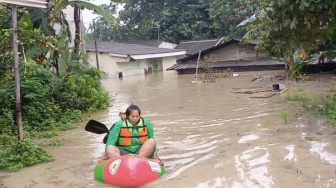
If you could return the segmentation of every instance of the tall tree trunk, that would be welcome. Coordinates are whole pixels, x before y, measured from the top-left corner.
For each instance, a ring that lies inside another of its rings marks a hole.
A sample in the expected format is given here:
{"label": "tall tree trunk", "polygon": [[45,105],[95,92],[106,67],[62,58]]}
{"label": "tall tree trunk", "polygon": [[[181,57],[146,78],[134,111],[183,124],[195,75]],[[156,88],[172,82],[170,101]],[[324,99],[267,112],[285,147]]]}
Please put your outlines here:
{"label": "tall tree trunk", "polygon": [[74,51],[75,53],[79,53],[80,39],[81,41],[80,34],[80,10],[78,6],[76,5],[75,4],[74,11],[74,16],[75,30],[74,47]]}

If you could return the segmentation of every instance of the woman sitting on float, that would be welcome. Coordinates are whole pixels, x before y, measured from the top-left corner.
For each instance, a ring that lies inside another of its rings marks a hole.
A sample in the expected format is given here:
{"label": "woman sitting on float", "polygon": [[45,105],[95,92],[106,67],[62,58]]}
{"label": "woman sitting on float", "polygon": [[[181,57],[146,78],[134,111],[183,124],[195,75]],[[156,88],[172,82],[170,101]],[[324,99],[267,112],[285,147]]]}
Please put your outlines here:
{"label": "woman sitting on float", "polygon": [[138,106],[132,104],[127,108],[126,113],[126,119],[123,120],[122,115],[123,114],[119,114],[122,120],[117,121],[114,125],[109,134],[107,139],[105,151],[107,158],[112,159],[117,158],[123,155],[131,154],[135,154],[139,156],[150,158],[154,158],[156,151],[156,142],[154,138],[154,131],[153,126],[149,120],[141,117],[141,111]]}

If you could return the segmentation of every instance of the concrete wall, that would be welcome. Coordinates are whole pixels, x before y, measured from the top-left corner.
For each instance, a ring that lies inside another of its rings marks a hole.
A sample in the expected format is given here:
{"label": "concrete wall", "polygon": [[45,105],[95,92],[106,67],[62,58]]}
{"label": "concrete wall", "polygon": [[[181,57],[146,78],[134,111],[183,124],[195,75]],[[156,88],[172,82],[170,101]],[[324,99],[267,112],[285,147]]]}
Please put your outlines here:
{"label": "concrete wall", "polygon": [[[176,57],[168,57],[148,59],[139,60],[133,61],[129,61],[129,58],[115,57],[110,56],[106,53],[98,53],[98,58],[100,70],[101,70],[107,73],[109,78],[118,78],[119,76],[119,72],[122,72],[122,77],[141,74],[145,74],[145,69],[152,68],[152,71],[159,71],[168,72],[165,70],[169,67],[170,67],[176,63]],[[89,60],[90,64],[92,67],[96,67],[96,57],[95,52],[88,52],[89,56]]]}
{"label": "concrete wall", "polygon": [[118,72],[122,72],[122,75],[123,77],[128,76],[136,75],[140,74],[144,74],[144,68],[147,67],[147,63],[146,60],[136,60],[138,61],[122,62],[118,62],[117,64],[118,68]]}
{"label": "concrete wall", "polygon": [[168,68],[174,65],[175,63],[176,65],[176,58],[175,56],[173,57],[166,57],[162,58],[162,70],[165,72],[167,68]]}
{"label": "concrete wall", "polygon": [[[118,77],[118,72],[120,72],[120,69],[117,63],[118,62],[128,62],[128,59],[126,58],[117,57],[113,57],[106,53],[98,53],[98,58],[99,66],[100,70],[101,70],[107,73],[109,78],[114,77]],[[88,52],[90,65],[93,67],[97,67],[96,64],[96,57],[95,52]]]}

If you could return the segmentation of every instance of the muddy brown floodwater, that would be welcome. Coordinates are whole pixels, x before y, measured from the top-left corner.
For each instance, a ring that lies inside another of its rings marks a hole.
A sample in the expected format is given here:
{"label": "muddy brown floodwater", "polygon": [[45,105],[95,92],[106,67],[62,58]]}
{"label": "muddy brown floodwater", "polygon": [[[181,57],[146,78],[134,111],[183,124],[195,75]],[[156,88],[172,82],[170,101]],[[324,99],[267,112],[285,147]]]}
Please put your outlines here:
{"label": "muddy brown floodwater", "polygon": [[[155,126],[155,136],[160,150],[159,155],[166,165],[167,175],[159,182],[163,188],[191,188],[244,187],[250,188],[259,187],[265,188],[278,187],[288,188],[293,187],[301,188],[320,187],[336,187],[336,158],[334,154],[335,150],[330,146],[330,142],[307,142],[304,138],[304,122],[298,125],[291,123],[285,124],[279,116],[280,112],[284,108],[282,104],[274,102],[278,96],[268,99],[251,99],[247,94],[234,94],[232,88],[237,87],[241,88],[261,85],[250,81],[257,72],[245,75],[224,79],[219,79],[217,83],[209,84],[193,84],[194,75],[183,75],[155,73],[146,77],[142,75],[126,77],[122,80],[114,79],[105,80],[104,84],[111,93],[114,99],[114,106],[104,112],[97,114],[94,118],[110,125],[116,121],[119,107],[125,104],[135,103],[142,109],[143,116],[149,118]],[[85,132],[82,127],[75,130],[64,132],[60,137],[64,139],[64,146],[47,148],[56,157],[54,162],[26,169],[20,172],[11,174],[0,174],[6,186],[13,188],[27,187],[36,188],[69,187],[73,188],[100,187],[109,187],[93,180],[93,167],[104,149],[102,142],[104,135],[96,135]],[[318,83],[313,84],[312,88],[322,85]],[[270,74],[270,72],[259,72],[259,74]]]}

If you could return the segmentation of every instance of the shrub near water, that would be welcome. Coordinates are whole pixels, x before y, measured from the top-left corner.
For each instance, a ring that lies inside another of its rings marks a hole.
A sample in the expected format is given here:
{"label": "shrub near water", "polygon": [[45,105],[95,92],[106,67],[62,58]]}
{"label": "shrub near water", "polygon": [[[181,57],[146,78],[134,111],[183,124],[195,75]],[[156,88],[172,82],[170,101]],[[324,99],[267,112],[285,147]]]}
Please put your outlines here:
{"label": "shrub near water", "polygon": [[69,74],[62,78],[58,77],[50,71],[34,64],[26,66],[26,71],[22,69],[21,76],[22,114],[25,133],[25,140],[21,143],[17,143],[17,128],[14,120],[15,114],[14,79],[12,75],[8,76],[0,82],[0,169],[11,170],[17,170],[23,167],[45,162],[52,160],[50,156],[41,148],[32,143],[29,137],[49,137],[56,136],[60,130],[65,130],[73,127],[74,123],[79,122],[82,118],[82,113],[90,112],[105,109],[109,106],[109,95],[102,87],[100,81],[102,75],[98,70],[89,68],[84,70],[82,75]]}

